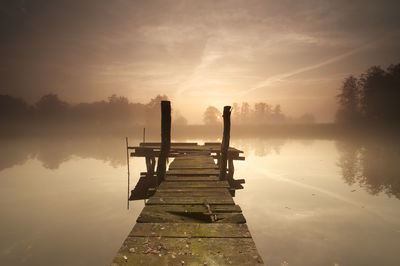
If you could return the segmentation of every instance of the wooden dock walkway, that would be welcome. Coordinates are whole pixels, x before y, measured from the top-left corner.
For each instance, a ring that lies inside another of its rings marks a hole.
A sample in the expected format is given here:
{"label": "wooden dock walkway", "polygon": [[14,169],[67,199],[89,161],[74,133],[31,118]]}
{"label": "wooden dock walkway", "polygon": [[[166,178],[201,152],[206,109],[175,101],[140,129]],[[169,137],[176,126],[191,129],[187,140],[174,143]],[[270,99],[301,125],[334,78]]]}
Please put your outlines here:
{"label": "wooden dock walkway", "polygon": [[[230,113],[232,109],[228,106],[224,107],[224,129],[222,143],[206,143],[202,146],[195,143],[171,143],[171,111],[170,102],[164,100],[161,104],[162,115],[161,128],[161,143],[142,143],[137,147],[129,147],[127,139],[128,179],[129,184],[129,156],[146,157],[147,172],[142,173],[137,184],[131,194],[128,200],[147,200],[145,206],[137,219],[136,223],[113,260],[112,265],[263,265],[263,261],[258,252],[247,226],[241,208],[232,200],[236,190],[243,188],[244,179],[234,180],[233,160],[244,160],[243,152],[229,146],[230,130]],[[168,158],[175,158],[169,165],[167,171],[167,164]],[[155,172],[156,158],[158,158],[156,171]]]}
{"label": "wooden dock walkway", "polygon": [[234,203],[228,182],[219,180],[219,167],[214,161],[213,157],[207,154],[203,155],[190,154],[176,157],[169,166],[165,179],[158,187],[153,196],[149,197],[144,208],[139,216],[135,225],[115,257],[112,265],[262,265],[263,263],[246,224],[246,221],[239,206]]}

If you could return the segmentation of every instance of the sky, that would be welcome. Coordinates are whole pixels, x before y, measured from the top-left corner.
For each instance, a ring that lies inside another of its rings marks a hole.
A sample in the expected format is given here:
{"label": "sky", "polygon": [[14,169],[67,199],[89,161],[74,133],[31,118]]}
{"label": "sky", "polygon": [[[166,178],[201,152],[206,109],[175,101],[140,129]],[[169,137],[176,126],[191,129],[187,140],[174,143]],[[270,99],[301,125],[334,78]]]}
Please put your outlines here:
{"label": "sky", "polygon": [[379,65],[385,68],[391,64],[400,63],[400,2],[383,0],[327,1],[259,1],[255,0],[231,1],[197,1],[173,0],[169,1],[87,0],[25,0],[0,0],[0,94],[8,94],[24,98],[30,102],[36,102],[43,94],[56,93],[61,98],[73,103],[102,100],[113,94],[122,95],[136,102],[147,102],[158,94],[165,94],[171,99],[174,110],[178,110],[192,123],[201,122],[202,114],[208,105],[213,105],[220,109],[235,102],[264,102],[281,105],[283,112],[292,116],[298,116],[306,112],[313,113],[320,122],[332,121],[337,107],[335,98],[344,78],[351,74],[358,75],[373,65]]}

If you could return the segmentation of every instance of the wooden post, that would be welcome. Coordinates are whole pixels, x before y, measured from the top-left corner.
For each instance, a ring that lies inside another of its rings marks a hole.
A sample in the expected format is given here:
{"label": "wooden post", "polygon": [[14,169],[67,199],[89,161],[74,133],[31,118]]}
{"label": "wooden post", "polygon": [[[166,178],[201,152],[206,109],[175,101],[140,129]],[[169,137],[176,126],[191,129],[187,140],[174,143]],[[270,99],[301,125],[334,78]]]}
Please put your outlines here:
{"label": "wooden post", "polygon": [[230,138],[230,127],[231,123],[230,120],[231,110],[231,106],[225,106],[223,112],[224,127],[223,132],[223,138],[221,148],[220,172],[220,180],[226,180],[227,166],[227,158],[229,146]]}
{"label": "wooden post", "polygon": [[127,161],[127,166],[128,184],[127,188],[128,186],[128,192],[127,205],[127,209],[129,209],[129,200],[130,194],[129,196],[130,192],[130,173],[129,156],[129,148],[128,137],[126,137],[126,145]]}
{"label": "wooden post", "polygon": [[146,128],[143,128],[143,143],[145,143],[146,135]]}
{"label": "wooden post", "polygon": [[161,146],[160,155],[158,159],[157,170],[157,186],[164,180],[166,171],[166,164],[170,150],[171,140],[171,108],[170,101],[162,101],[161,104]]}

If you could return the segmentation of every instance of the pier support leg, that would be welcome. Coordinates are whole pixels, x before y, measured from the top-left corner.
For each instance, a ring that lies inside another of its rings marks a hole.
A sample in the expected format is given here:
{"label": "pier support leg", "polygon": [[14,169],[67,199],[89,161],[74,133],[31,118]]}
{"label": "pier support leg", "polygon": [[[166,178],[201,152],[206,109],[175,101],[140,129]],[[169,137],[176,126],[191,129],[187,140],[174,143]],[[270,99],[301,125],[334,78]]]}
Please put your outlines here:
{"label": "pier support leg", "polygon": [[231,113],[231,107],[229,106],[225,106],[224,108],[223,115],[224,125],[223,134],[223,138],[221,147],[221,151],[220,172],[220,180],[226,180],[227,168],[227,158],[229,146],[230,138],[230,127],[231,123],[230,119]]}
{"label": "pier support leg", "polygon": [[171,139],[171,108],[170,101],[162,101],[161,104],[161,148],[157,166],[157,186],[164,180],[166,171],[166,165],[168,157],[170,151]]}

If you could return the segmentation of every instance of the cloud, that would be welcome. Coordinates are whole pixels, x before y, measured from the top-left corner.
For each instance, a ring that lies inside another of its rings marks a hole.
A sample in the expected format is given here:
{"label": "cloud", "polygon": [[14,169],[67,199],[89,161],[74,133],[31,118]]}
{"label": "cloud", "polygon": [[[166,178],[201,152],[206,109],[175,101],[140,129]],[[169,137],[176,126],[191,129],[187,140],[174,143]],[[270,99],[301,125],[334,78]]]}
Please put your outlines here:
{"label": "cloud", "polygon": [[327,65],[332,64],[347,58],[372,46],[376,45],[377,41],[373,41],[368,43],[344,53],[335,56],[328,59],[322,61],[318,63],[302,67],[285,73],[281,73],[268,78],[259,83],[252,87],[246,90],[241,91],[240,94],[242,96],[256,90],[268,87],[278,82],[280,82],[288,78],[308,71],[317,69],[323,67]]}
{"label": "cloud", "polygon": [[[368,48],[360,48],[371,40],[400,30],[400,17],[396,12],[400,5],[399,1],[336,1],[330,2],[313,0],[293,1],[152,1],[97,0],[77,1],[62,0],[56,1],[37,1],[7,0],[0,5],[0,81],[0,92],[35,100],[44,93],[54,92],[66,99],[72,101],[101,99],[115,93],[146,101],[156,94],[167,94],[179,101],[200,108],[199,101],[229,102],[245,96],[249,101],[264,97],[290,100],[291,96],[278,81],[305,73],[313,75],[307,79],[327,79],[338,76],[338,70],[323,68],[328,65],[339,64],[341,71],[359,71],[356,66],[363,65],[397,63],[389,61],[400,57],[398,38],[386,39],[376,44],[373,53],[364,53]],[[299,90],[315,91],[316,83],[311,86],[298,86]],[[325,96],[331,88],[324,88],[319,92],[321,97]],[[272,84],[275,89],[266,91],[261,89]],[[392,56],[383,57],[383,49]]]}

